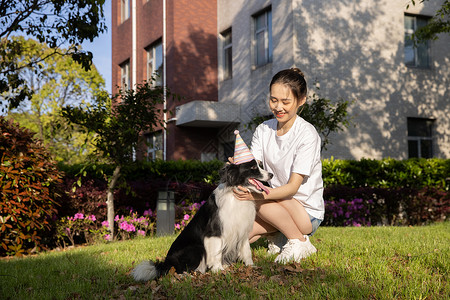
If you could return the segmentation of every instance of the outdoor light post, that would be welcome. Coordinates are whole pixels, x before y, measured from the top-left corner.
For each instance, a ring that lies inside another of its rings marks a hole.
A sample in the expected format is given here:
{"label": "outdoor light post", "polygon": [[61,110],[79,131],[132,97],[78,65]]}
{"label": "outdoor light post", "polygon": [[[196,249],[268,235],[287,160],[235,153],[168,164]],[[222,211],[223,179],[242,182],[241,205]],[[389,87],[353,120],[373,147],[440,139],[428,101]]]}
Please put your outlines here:
{"label": "outdoor light post", "polygon": [[174,201],[175,203],[174,191],[170,190],[162,190],[158,192],[157,207],[156,230],[157,236],[168,235],[175,233],[174,232],[175,214],[175,208]]}

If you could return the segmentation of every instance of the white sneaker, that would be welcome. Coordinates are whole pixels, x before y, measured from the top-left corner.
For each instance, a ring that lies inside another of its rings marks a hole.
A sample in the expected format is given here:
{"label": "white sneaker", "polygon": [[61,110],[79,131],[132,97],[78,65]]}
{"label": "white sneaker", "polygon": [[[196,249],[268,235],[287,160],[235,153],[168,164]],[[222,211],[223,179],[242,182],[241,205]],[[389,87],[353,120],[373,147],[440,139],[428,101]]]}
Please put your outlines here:
{"label": "white sneaker", "polygon": [[267,252],[269,255],[278,254],[281,252],[282,247],[286,244],[287,240],[285,236],[280,232],[275,233],[275,234],[267,236],[268,244],[268,250]]}
{"label": "white sneaker", "polygon": [[291,261],[300,262],[301,258],[305,258],[314,253],[318,251],[310,242],[308,237],[306,237],[306,241],[304,243],[298,239],[289,239],[287,243],[283,247],[281,253],[276,257],[275,262],[278,263],[285,264]]}
{"label": "white sneaker", "polygon": [[311,243],[308,235],[304,235],[304,236],[306,240],[306,246],[308,249],[308,256],[312,254],[317,252],[317,250],[315,246]]}

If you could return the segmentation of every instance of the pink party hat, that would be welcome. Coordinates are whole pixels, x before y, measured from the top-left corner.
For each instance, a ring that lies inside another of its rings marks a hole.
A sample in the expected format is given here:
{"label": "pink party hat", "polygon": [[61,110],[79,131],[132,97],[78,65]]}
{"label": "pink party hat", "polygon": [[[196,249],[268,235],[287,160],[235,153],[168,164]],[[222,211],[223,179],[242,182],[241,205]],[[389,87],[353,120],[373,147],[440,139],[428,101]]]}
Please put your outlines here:
{"label": "pink party hat", "polygon": [[238,165],[249,161],[254,160],[254,157],[245,143],[240,135],[238,130],[235,130],[234,133],[236,136],[234,158],[234,164]]}

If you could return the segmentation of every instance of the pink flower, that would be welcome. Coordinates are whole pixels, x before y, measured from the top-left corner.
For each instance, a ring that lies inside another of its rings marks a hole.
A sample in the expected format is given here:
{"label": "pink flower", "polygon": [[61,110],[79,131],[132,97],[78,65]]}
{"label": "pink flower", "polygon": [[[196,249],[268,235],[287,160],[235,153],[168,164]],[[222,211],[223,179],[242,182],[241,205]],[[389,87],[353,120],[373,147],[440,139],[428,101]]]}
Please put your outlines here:
{"label": "pink flower", "polygon": [[126,221],[119,223],[120,230],[121,229],[128,232],[135,232],[136,230],[135,226],[132,224],[127,223]]}
{"label": "pink flower", "polygon": [[94,223],[96,220],[96,219],[95,215],[91,215],[90,217],[89,215],[89,220],[93,221]]}
{"label": "pink flower", "polygon": [[185,214],[183,219],[187,221],[188,219],[189,221],[190,216],[187,214]]}
{"label": "pink flower", "polygon": [[138,230],[137,233],[137,235],[145,236],[145,231],[141,230]]}
{"label": "pink flower", "polygon": [[102,224],[103,227],[109,227],[109,222],[107,221],[103,221]]}
{"label": "pink flower", "polygon": [[126,222],[122,222],[119,224],[119,228],[126,231],[126,229],[128,225],[128,223]]}
{"label": "pink flower", "polygon": [[180,224],[176,223],[178,224],[175,224],[175,229],[180,229],[180,227],[181,229]]}
{"label": "pink flower", "polygon": [[74,220],[78,219],[83,220],[84,219],[84,215],[82,213],[78,213],[74,215]]}
{"label": "pink flower", "polygon": [[145,216],[147,216],[152,217],[153,215],[153,213],[151,209],[147,209],[149,210],[145,210],[143,214]]}
{"label": "pink flower", "polygon": [[130,232],[135,232],[136,230],[135,226],[132,224],[128,224],[128,226],[127,231]]}

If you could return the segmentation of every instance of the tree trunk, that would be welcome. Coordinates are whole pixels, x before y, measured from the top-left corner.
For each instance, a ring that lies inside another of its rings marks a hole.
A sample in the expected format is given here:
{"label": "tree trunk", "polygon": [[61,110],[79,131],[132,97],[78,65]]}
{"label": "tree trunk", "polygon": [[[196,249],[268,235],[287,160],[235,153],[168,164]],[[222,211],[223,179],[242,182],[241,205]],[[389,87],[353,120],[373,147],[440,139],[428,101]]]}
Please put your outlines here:
{"label": "tree trunk", "polygon": [[112,241],[114,238],[114,220],[115,216],[114,207],[114,189],[118,179],[120,177],[120,173],[121,167],[117,165],[114,171],[110,182],[108,187],[107,196],[107,216],[109,227],[110,232],[110,236],[109,240]]}

